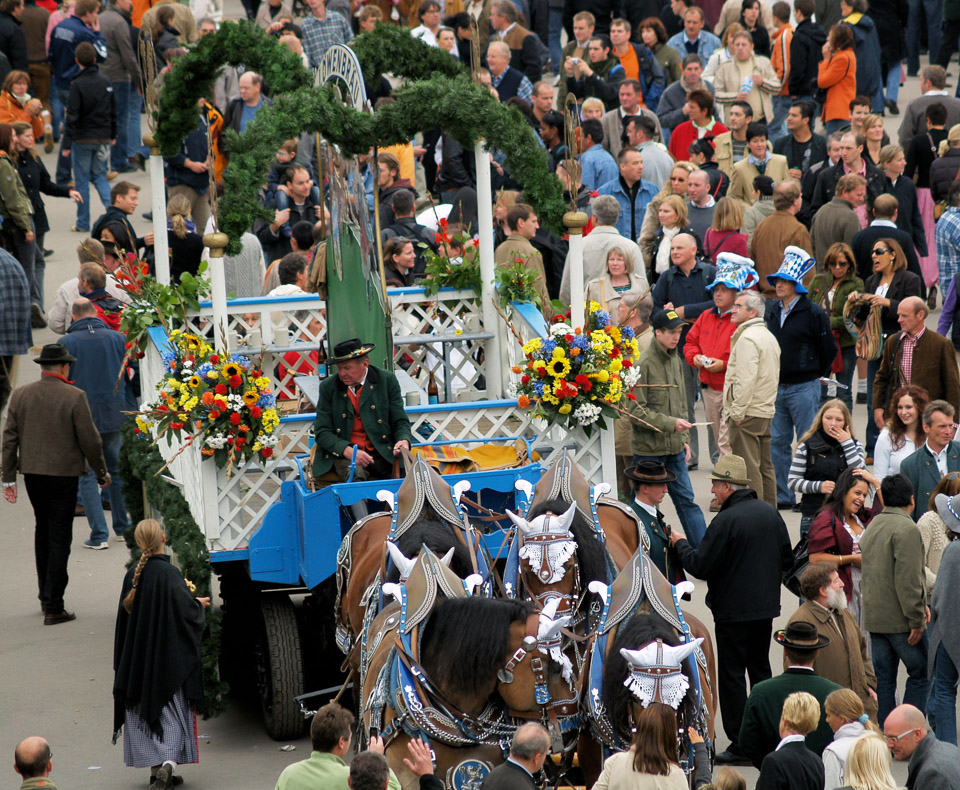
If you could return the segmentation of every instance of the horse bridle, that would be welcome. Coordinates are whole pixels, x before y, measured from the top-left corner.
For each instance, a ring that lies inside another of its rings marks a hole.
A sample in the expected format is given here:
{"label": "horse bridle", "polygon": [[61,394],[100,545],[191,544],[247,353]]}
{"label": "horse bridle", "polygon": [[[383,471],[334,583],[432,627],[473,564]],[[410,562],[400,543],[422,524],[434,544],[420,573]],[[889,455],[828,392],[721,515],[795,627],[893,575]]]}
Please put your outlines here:
{"label": "horse bridle", "polygon": [[[565,542],[576,542],[569,532],[549,532],[530,535],[521,534],[521,547],[528,543],[541,545],[543,551],[540,570],[534,570],[531,565],[531,571],[541,583],[547,583],[551,570],[548,565],[549,547],[554,544]],[[575,562],[571,568],[574,574],[573,583],[573,591],[569,593],[563,593],[556,590],[545,590],[539,593],[531,593],[538,606],[542,607],[548,598],[556,597],[561,599],[561,603],[556,613],[557,618],[568,615],[574,618],[579,601],[580,589],[579,563]],[[525,559],[528,564],[531,560]]]}

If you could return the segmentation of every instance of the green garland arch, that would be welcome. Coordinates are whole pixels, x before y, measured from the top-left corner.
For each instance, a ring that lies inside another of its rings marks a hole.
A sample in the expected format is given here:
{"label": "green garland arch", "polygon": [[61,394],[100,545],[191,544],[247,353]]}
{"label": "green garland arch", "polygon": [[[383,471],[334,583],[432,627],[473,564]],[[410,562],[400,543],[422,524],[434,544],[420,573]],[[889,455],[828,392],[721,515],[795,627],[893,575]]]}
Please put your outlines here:
{"label": "green garland arch", "polygon": [[[144,494],[151,507],[161,514],[169,545],[174,552],[185,577],[194,582],[198,595],[209,596],[211,592],[211,567],[204,537],[179,489],[165,481],[158,473],[165,463],[153,442],[134,433],[135,421],[129,420],[122,429],[122,443],[119,461],[120,471],[125,483],[125,500],[132,524],[136,524],[145,517],[143,498]],[[206,621],[201,651],[204,689],[204,698],[196,709],[205,718],[220,715],[226,708],[225,697],[229,687],[220,679],[218,667],[222,635],[221,612],[213,607],[206,610]],[[132,529],[126,535],[128,543],[132,545]],[[135,558],[139,558],[139,552],[135,552]]]}
{"label": "green garland arch", "polygon": [[202,39],[193,51],[178,60],[164,82],[157,121],[156,138],[163,156],[173,156],[197,122],[196,95],[208,92],[222,66],[239,64],[262,73],[275,101],[259,112],[242,136],[227,130],[230,162],[224,174],[225,193],[219,204],[219,228],[229,236],[228,255],[239,252],[241,235],[259,217],[270,218],[257,202],[257,192],[282,141],[315,131],[350,155],[366,152],[372,146],[387,146],[408,141],[416,132],[438,125],[468,148],[482,136],[491,149],[502,151],[512,175],[524,186],[524,194],[545,225],[562,233],[562,217],[565,211],[559,180],[549,171],[547,155],[537,141],[534,130],[515,108],[506,106],[472,82],[464,67],[444,52],[427,45],[393,25],[379,25],[375,31],[358,37],[353,44],[368,84],[374,84],[386,71],[413,81],[396,91],[396,101],[371,115],[343,105],[332,86],[313,87],[311,75],[297,58],[249,21],[221,26],[221,30]]}

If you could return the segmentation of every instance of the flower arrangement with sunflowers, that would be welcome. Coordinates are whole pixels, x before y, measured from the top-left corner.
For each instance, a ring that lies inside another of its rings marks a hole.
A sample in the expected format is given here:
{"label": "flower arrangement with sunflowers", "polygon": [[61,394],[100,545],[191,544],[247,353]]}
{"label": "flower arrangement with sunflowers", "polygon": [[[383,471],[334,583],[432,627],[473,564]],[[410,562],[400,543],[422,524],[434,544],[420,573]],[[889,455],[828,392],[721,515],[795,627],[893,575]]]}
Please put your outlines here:
{"label": "flower arrangement with sunflowers", "polygon": [[589,437],[594,424],[603,429],[607,427],[604,417],[616,417],[617,405],[625,398],[635,400],[632,390],[640,377],[635,364],[639,352],[634,332],[629,326],[619,327],[613,325],[610,315],[592,300],[589,305],[584,328],[569,326],[566,316],[556,315],[546,337],[532,339],[523,345],[526,364],[511,369],[522,376],[516,386],[519,408],[532,409],[535,416],[545,419],[548,424],[560,423],[570,427],[581,427]]}
{"label": "flower arrangement with sunflowers", "polygon": [[167,373],[157,386],[158,398],[153,404],[143,404],[136,416],[136,432],[145,434],[154,429],[158,438],[166,433],[168,445],[175,436],[187,446],[199,441],[203,456],[212,457],[220,468],[227,467],[229,477],[234,467],[257,455],[265,461],[273,455],[278,439],[275,433],[279,420],[269,378],[246,356],[214,354],[214,349],[198,336],[173,329],[169,336],[171,348],[161,354]]}

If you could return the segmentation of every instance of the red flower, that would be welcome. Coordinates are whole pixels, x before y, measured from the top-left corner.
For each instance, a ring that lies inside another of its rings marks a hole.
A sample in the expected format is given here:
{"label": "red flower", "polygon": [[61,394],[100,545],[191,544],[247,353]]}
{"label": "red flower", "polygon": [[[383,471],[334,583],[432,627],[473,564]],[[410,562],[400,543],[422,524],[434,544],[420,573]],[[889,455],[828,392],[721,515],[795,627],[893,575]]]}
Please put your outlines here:
{"label": "red flower", "polygon": [[622,359],[622,364],[624,368],[628,368],[632,367],[633,363],[630,359],[626,358]]}
{"label": "red flower", "polygon": [[132,252],[128,252],[125,257],[127,263],[132,263],[136,261],[136,255]]}
{"label": "red flower", "polygon": [[211,364],[218,364],[220,360],[218,355],[211,355],[210,360]]}
{"label": "red flower", "polygon": [[541,378],[545,378],[547,376],[547,372],[545,368],[540,368],[539,367],[538,372]]}
{"label": "red flower", "polygon": [[246,442],[246,438],[241,436],[236,439],[235,444],[236,447],[242,447]]}
{"label": "red flower", "polygon": [[474,239],[473,242],[474,249],[479,247],[479,239]]}
{"label": "red flower", "polygon": [[141,434],[141,430],[137,427],[134,427],[134,433],[138,435]]}
{"label": "red flower", "polygon": [[262,415],[262,410],[257,406],[250,407],[250,416],[255,419],[259,419]]}
{"label": "red flower", "polygon": [[170,427],[174,430],[180,430],[184,427],[184,423],[180,422],[171,422]]}
{"label": "red flower", "polygon": [[234,412],[229,416],[229,421],[233,426],[239,425],[242,420],[241,416],[238,412]]}
{"label": "red flower", "polygon": [[222,384],[223,383],[218,383],[215,388],[215,392],[220,395],[225,395],[228,391],[226,385]]}
{"label": "red flower", "polygon": [[238,388],[242,386],[242,380],[241,376],[234,376],[229,379],[228,384],[229,382],[230,387],[234,388]]}
{"label": "red flower", "polygon": [[443,239],[442,235],[440,233],[436,233],[434,234],[435,238],[435,244],[439,245]]}
{"label": "red flower", "polygon": [[221,416],[221,412],[213,410],[209,413],[210,418],[213,420],[219,419]]}
{"label": "red flower", "polygon": [[165,412],[169,411],[168,407],[166,405],[162,404],[157,407],[158,412],[159,411]]}
{"label": "red flower", "polygon": [[553,317],[553,322],[556,323],[560,323],[564,321],[564,316],[559,314],[555,314]]}
{"label": "red flower", "polygon": [[263,458],[270,458],[273,454],[273,447],[265,447],[261,449],[260,453]]}
{"label": "red flower", "polygon": [[599,196],[599,192],[596,190],[594,190],[589,193],[589,195],[591,198]]}
{"label": "red flower", "polygon": [[254,370],[252,373],[253,378],[258,378],[262,376],[262,370],[258,369]]}
{"label": "red flower", "polygon": [[565,339],[568,343],[573,341],[574,339],[574,335],[572,334],[568,334],[564,335]]}
{"label": "red flower", "polygon": [[448,226],[448,219],[446,218],[441,218],[437,221],[440,228],[446,229]]}
{"label": "red flower", "polygon": [[143,359],[145,356],[145,352],[141,351],[136,353],[136,358],[139,359]]}
{"label": "red flower", "polygon": [[636,396],[632,393],[626,393],[626,397],[632,400],[632,401],[636,401],[637,400]]}
{"label": "red flower", "polygon": [[614,358],[620,356],[620,352],[618,348],[615,347],[609,352],[609,356]]}
{"label": "red flower", "polygon": [[530,379],[529,375],[523,375],[521,378],[521,384],[525,386],[529,384]]}
{"label": "red flower", "polygon": [[125,345],[125,349],[129,350],[130,349],[131,349],[133,345],[132,342],[128,341]]}

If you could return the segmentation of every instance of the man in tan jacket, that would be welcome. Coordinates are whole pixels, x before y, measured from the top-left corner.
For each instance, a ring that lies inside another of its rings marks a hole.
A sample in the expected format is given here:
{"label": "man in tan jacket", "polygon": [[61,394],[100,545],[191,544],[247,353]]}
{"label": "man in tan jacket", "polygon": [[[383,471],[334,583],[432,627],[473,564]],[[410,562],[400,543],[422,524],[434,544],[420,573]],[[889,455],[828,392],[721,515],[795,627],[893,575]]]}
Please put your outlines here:
{"label": "man in tan jacket", "polygon": [[73,522],[79,478],[87,473],[87,462],[92,465],[101,487],[109,486],[110,479],[103,453],[101,439],[92,417],[86,394],[66,379],[71,364],[77,360],[61,344],[43,346],[40,357],[35,360],[42,368],[41,380],[14,390],[9,403],[2,441],[2,477],[4,498],[13,505],[18,501],[17,472],[21,471],[36,520],[35,549],[39,596],[45,616],[43,625],[53,625],[74,620],[75,614],[65,609],[63,596],[68,581],[67,564],[71,547]]}
{"label": "man in tan jacket", "polygon": [[732,43],[733,58],[719,66],[714,79],[715,95],[717,102],[725,108],[737,100],[743,100],[749,102],[754,111],[754,121],[770,121],[774,118],[772,96],[779,93],[782,86],[781,81],[774,70],[768,57],[754,54],[752,37],[748,32],[742,31],[734,36]]}
{"label": "man in tan jacket", "polygon": [[760,175],[770,176],[776,184],[789,178],[789,166],[785,156],[771,153],[769,149],[767,128],[765,124],[753,122],[748,125],[746,134],[747,146],[744,157],[734,164],[728,196],[740,200],[746,209],[755,202],[753,183],[755,178]]}
{"label": "man in tan jacket", "polygon": [[531,206],[517,202],[508,212],[506,220],[508,227],[511,232],[507,239],[498,246],[495,252],[495,262],[498,267],[506,268],[520,262],[535,275],[535,285],[542,301],[541,309],[545,316],[553,315],[550,305],[550,297],[546,286],[544,265],[541,254],[534,247],[531,242],[539,227],[539,221]]}
{"label": "man in tan jacket", "polygon": [[775,288],[767,281],[767,276],[778,270],[786,247],[793,245],[812,253],[811,237],[805,226],[796,219],[796,215],[802,208],[801,188],[798,182],[793,180],[785,180],[775,186],[773,196],[774,212],[756,226],[750,245],[750,256],[755,262],[755,267],[760,277],[760,289],[766,298],[776,298]]}
{"label": "man in tan jacket", "polygon": [[[789,624],[800,621],[813,625],[820,635],[830,638],[830,644],[818,651],[813,664],[816,674],[853,691],[859,696],[869,717],[876,722],[877,714],[876,678],[863,633],[848,610],[844,585],[833,562],[817,562],[809,564],[800,577],[801,591],[806,600],[790,617]],[[785,658],[784,669],[788,669]]]}
{"label": "man in tan jacket", "polygon": [[778,389],[780,365],[780,347],[776,338],[766,327],[763,319],[765,304],[762,296],[754,291],[743,291],[737,296],[732,311],[732,323],[739,325],[731,339],[731,350],[725,378],[723,396],[723,412],[726,416],[729,440],[732,452],[745,460],[750,486],[757,494],[758,498],[776,507],[776,481],[771,452],[771,427]]}

